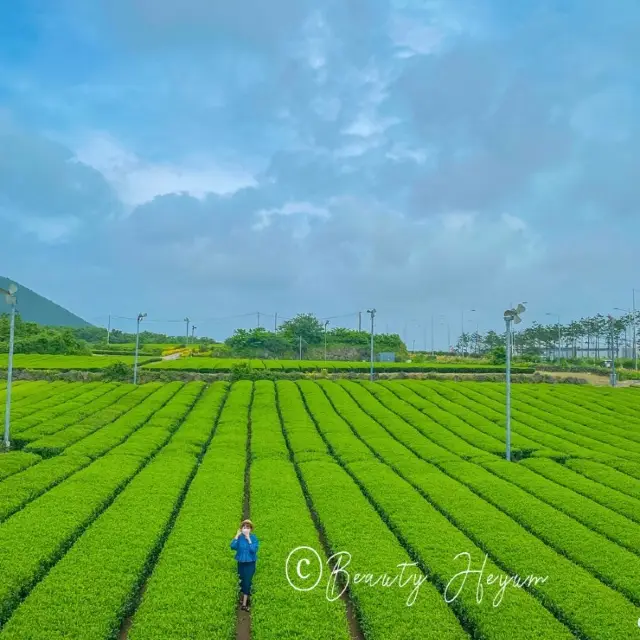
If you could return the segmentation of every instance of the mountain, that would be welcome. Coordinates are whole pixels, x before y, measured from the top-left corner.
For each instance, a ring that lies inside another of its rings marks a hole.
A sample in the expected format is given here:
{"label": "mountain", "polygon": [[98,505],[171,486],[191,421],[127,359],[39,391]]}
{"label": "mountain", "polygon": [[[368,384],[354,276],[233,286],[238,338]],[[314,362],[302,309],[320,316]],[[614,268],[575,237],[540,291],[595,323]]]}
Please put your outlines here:
{"label": "mountain", "polygon": [[[12,281],[19,287],[17,294],[17,311],[23,320],[49,326],[82,327],[93,326],[76,315],[15,281],[0,276],[0,288],[7,290]],[[10,307],[6,304],[4,296],[0,296],[0,314],[9,313]]]}

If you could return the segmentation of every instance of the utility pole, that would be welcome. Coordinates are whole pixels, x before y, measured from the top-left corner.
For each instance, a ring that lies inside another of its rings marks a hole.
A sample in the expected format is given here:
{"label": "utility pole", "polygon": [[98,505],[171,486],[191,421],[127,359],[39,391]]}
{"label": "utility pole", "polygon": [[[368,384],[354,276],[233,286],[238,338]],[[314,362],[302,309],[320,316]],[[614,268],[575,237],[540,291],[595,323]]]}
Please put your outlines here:
{"label": "utility pole", "polygon": [[107,345],[111,344],[110,343],[111,322],[111,314],[109,314],[108,319],[107,339]]}
{"label": "utility pole", "polygon": [[324,359],[326,363],[327,357],[327,325],[329,324],[329,320],[326,320],[324,324]]}
{"label": "utility pole", "polygon": [[189,342],[189,330],[190,320],[187,316],[184,320],[186,323],[186,339],[185,346],[188,346]]}
{"label": "utility pole", "polygon": [[371,315],[371,319],[370,356],[370,380],[373,381],[374,379],[374,320],[376,312],[375,308],[366,311]]}
{"label": "utility pole", "polygon": [[613,316],[609,315],[611,334],[611,346],[612,366],[610,379],[612,388],[616,386],[616,378],[615,361],[616,355],[615,351],[614,328],[614,320]]}
{"label": "utility pole", "polygon": [[192,342],[194,341],[194,336],[195,330],[198,328],[194,325],[192,325],[192,330],[191,334]]}
{"label": "utility pole", "polygon": [[277,322],[278,318],[278,314],[276,311],[275,315],[274,328],[274,332],[277,333],[278,328],[278,324]]}
{"label": "utility pole", "polygon": [[7,450],[10,448],[10,423],[13,362],[15,327],[15,321],[17,300],[16,295],[18,288],[14,283],[10,283],[8,290],[0,289],[0,293],[4,294],[6,303],[10,306],[11,310],[10,315],[10,324],[9,347],[7,373],[5,419],[4,438],[4,445]]}
{"label": "utility pole", "polygon": [[362,328],[361,323],[362,325],[362,313],[360,310],[358,313],[358,331],[361,332]]}
{"label": "utility pole", "polygon": [[139,313],[137,317],[136,343],[135,347],[134,370],[133,384],[136,385],[137,383],[137,378],[138,360],[139,342],[140,324],[143,318],[147,317],[147,313]]}
{"label": "utility pole", "polygon": [[302,337],[300,334],[299,339],[299,359],[301,362],[302,358]]}
{"label": "utility pole", "polygon": [[635,299],[635,289],[633,289],[633,347],[634,369],[637,370],[638,368],[638,364],[637,341],[637,325]]}
{"label": "utility pole", "polygon": [[521,321],[520,315],[526,310],[522,303],[515,308],[508,309],[504,313],[504,318],[506,326],[506,460],[511,461],[511,351],[512,343],[511,339],[512,327],[512,323],[519,324]]}
{"label": "utility pole", "polygon": [[257,328],[260,328],[260,313],[258,310],[257,315]]}
{"label": "utility pole", "polygon": [[432,355],[433,357],[435,353],[434,340],[434,317],[432,313],[431,318],[431,349]]}

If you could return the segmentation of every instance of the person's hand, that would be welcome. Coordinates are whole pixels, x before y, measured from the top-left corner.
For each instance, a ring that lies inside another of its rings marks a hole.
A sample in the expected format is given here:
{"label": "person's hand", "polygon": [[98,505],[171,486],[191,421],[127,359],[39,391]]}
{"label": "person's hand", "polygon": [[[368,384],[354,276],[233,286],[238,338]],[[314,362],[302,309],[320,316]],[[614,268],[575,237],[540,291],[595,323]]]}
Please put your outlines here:
{"label": "person's hand", "polygon": [[238,529],[236,535],[235,534],[235,539],[238,539],[240,536],[242,532],[241,533],[241,529]]}

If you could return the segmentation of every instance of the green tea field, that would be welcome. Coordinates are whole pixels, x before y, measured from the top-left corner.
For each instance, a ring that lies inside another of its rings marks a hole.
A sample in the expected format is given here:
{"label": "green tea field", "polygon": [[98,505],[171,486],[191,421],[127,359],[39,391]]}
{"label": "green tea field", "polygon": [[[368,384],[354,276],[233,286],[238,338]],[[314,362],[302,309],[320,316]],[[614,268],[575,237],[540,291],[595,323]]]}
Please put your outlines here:
{"label": "green tea field", "polygon": [[[570,639],[619,640],[640,638],[640,391],[630,388],[520,384],[512,386],[512,462],[505,461],[505,385],[491,382],[263,380],[259,381],[126,384],[99,382],[16,382],[13,392],[11,450],[0,454],[0,640],[100,639],[162,640],[275,639],[346,640]],[[260,545],[249,614],[239,613],[236,565],[230,543],[243,517],[252,518]],[[0,383],[0,406],[4,407],[6,387]]]}

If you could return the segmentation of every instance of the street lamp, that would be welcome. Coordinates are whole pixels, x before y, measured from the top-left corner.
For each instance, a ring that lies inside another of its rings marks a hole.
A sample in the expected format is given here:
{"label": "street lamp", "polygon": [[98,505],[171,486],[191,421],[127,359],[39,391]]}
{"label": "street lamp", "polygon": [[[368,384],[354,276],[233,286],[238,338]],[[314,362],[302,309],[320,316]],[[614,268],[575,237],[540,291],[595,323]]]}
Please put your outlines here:
{"label": "street lamp", "polygon": [[324,359],[326,363],[327,357],[327,327],[330,322],[329,320],[326,320],[324,324]]}
{"label": "street lamp", "polygon": [[195,330],[198,328],[194,325],[192,325],[192,334],[191,332],[192,343],[194,340],[194,336]]}
{"label": "street lamp", "polygon": [[635,289],[633,289],[633,347],[634,369],[637,370],[638,368],[638,361],[637,338],[637,320],[636,316],[635,295]]}
{"label": "street lamp", "polygon": [[366,311],[371,315],[371,325],[370,348],[370,380],[373,381],[374,379],[374,320],[376,312],[375,308]]}
{"label": "street lamp", "polygon": [[140,324],[143,318],[147,317],[147,313],[140,313],[137,317],[136,343],[135,348],[134,369],[133,384],[136,385],[137,383],[137,374],[138,360],[139,344],[139,340]]}
{"label": "street lamp", "polygon": [[7,290],[0,288],[0,293],[4,294],[6,303],[11,307],[10,316],[10,327],[9,346],[8,361],[5,416],[4,441],[4,446],[9,450],[10,444],[10,421],[12,380],[13,360],[16,306],[17,302],[16,294],[18,287],[12,282]]}
{"label": "street lamp", "polygon": [[520,315],[526,310],[523,304],[519,304],[515,309],[509,309],[504,312],[504,318],[506,326],[506,460],[509,461],[511,460],[511,364],[511,330],[512,324],[519,324],[521,321]]}
{"label": "street lamp", "polygon": [[616,386],[616,379],[615,362],[616,356],[615,343],[614,324],[614,320],[613,316],[609,314],[608,316],[610,323],[611,335],[610,333],[611,345],[611,358],[612,366],[610,380],[612,388]]}
{"label": "street lamp", "polygon": [[560,316],[559,314],[551,313],[548,312],[544,314],[547,316],[554,316],[557,318],[558,338],[558,344],[557,353],[558,361],[560,360],[561,354],[560,349],[561,351],[561,331]]}
{"label": "street lamp", "polygon": [[189,330],[190,318],[186,317],[184,320],[184,321],[186,324],[186,339],[185,346],[188,347],[189,343]]}

